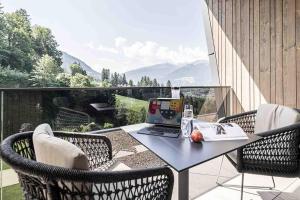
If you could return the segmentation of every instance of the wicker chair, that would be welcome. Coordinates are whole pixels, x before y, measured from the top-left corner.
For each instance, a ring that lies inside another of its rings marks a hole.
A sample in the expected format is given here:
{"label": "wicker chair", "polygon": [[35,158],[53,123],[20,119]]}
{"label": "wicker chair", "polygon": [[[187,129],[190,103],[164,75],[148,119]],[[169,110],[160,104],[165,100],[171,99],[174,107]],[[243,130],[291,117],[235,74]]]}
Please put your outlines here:
{"label": "wicker chair", "polygon": [[7,163],[17,172],[25,199],[48,199],[58,200],[61,199],[76,200],[81,199],[85,200],[90,199],[159,199],[171,199],[174,179],[173,174],[170,168],[164,167],[136,170],[109,172],[92,171],[101,166],[112,159],[112,150],[110,141],[106,136],[87,134],[78,134],[59,132],[54,132],[55,136],[66,140],[74,144],[83,150],[89,158],[89,168],[92,170],[77,170],[47,165],[36,161],[32,141],[32,132],[26,132],[20,133],[10,136],[3,141],[1,145],[1,157]]}
{"label": "wicker chair", "polygon": [[[260,135],[265,135],[262,139],[237,150],[235,159],[229,154],[225,155],[231,163],[236,168],[238,172],[242,173],[241,198],[243,198],[244,178],[244,173],[267,175],[272,176],[273,188],[275,187],[275,184],[273,176],[290,177],[299,177],[300,166],[299,162],[300,158],[300,122],[292,125],[262,133]],[[236,123],[247,133],[254,134],[254,129],[257,110],[252,111],[230,116],[219,120],[220,123]],[[250,188],[264,188],[262,187],[250,186]],[[272,189],[272,186],[267,188]]]}

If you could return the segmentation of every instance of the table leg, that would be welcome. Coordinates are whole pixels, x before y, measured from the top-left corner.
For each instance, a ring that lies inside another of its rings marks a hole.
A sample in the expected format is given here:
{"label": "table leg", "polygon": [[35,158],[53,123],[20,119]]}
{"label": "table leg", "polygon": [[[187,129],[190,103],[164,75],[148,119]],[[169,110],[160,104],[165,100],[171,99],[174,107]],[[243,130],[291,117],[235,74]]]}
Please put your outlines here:
{"label": "table leg", "polygon": [[178,172],[178,200],[188,200],[189,198],[189,171],[188,169],[180,172]]}

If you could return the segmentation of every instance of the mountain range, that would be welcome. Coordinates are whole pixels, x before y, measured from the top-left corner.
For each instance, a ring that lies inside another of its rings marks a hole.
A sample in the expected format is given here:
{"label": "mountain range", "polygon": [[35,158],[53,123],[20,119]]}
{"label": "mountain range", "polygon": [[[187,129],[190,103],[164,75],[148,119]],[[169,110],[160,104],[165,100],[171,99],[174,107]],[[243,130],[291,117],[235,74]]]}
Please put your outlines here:
{"label": "mountain range", "polygon": [[148,66],[129,71],[125,73],[128,80],[132,79],[136,84],[140,80],[142,76],[148,76],[153,79],[155,78],[159,81],[157,82],[166,84],[167,81],[170,80],[173,86],[186,86],[203,85],[201,86],[213,85],[212,77],[211,72],[208,61],[204,60],[198,60],[191,63],[186,64],[178,65],[167,63]]}
{"label": "mountain range", "polygon": [[[191,63],[178,65],[169,63],[164,63],[148,66],[141,67],[137,69],[124,72],[128,80],[132,79],[136,85],[138,81],[140,81],[142,76],[147,76],[152,79],[156,78],[158,82],[166,85],[167,81],[170,79],[172,86],[197,86],[201,85],[204,86],[213,85],[212,77],[210,68],[207,60],[198,60]],[[62,67],[66,73],[71,73],[70,66],[73,62],[80,63],[81,68],[86,71],[88,75],[93,77],[98,80],[102,79],[101,78],[101,74],[93,69],[81,60],[63,51],[62,61],[63,61]]]}
{"label": "mountain range", "polygon": [[91,67],[81,60],[65,52],[61,52],[63,53],[62,58],[62,62],[63,64],[61,66],[64,70],[67,73],[71,73],[70,65],[74,63],[79,63],[82,69],[83,69],[88,73],[86,74],[98,80],[102,79],[101,78],[101,73],[98,72],[92,69]]}

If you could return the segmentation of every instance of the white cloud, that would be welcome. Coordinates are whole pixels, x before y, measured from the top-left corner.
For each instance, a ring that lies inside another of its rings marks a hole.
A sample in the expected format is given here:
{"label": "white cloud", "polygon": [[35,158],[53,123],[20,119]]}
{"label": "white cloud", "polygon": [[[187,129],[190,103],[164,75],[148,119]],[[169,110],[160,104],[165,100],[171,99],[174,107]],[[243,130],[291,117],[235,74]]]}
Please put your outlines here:
{"label": "white cloud", "polygon": [[118,37],[116,38],[115,39],[115,45],[117,48],[121,47],[126,44],[127,40],[126,38],[122,37]]}
{"label": "white cloud", "polygon": [[[91,42],[85,45],[90,48],[99,52],[104,52],[109,54],[107,58],[111,60],[115,60],[115,62],[104,62],[105,64],[113,63],[112,68],[116,68],[117,63],[119,62],[120,67],[124,68],[124,66],[128,70],[143,66],[167,62],[175,64],[192,62],[196,60],[201,60],[205,59],[208,60],[207,52],[205,52],[199,47],[189,47],[179,46],[173,49],[159,44],[153,41],[139,41],[129,42],[126,38],[122,37],[118,37],[114,39],[114,43],[112,46],[108,47],[100,44],[96,49],[95,45]],[[103,59],[103,55],[100,54],[99,57],[101,56]],[[98,64],[104,64],[102,62]]]}
{"label": "white cloud", "polygon": [[85,46],[91,49],[95,49],[94,44],[91,40],[89,43],[88,41],[88,43],[83,46]]}
{"label": "white cloud", "polygon": [[112,47],[106,47],[102,45],[99,45],[97,49],[98,50],[102,52],[104,52],[116,54],[118,53],[118,50]]}
{"label": "white cloud", "polygon": [[96,45],[91,41],[84,45],[84,46],[88,47],[88,48],[93,50],[97,50],[101,52],[105,52],[115,54],[119,53],[118,52],[118,50],[116,48],[112,47],[107,47],[103,45],[100,44],[97,48]]}
{"label": "white cloud", "polygon": [[186,63],[196,61],[194,60],[208,59],[207,53],[201,50],[200,47],[195,47],[195,48],[179,46],[177,49],[171,49],[167,47],[163,46],[151,41],[147,41],[145,42],[135,42],[130,45],[126,46],[123,47],[123,52],[126,57],[140,59],[149,61],[153,63],[164,62],[168,62],[177,64],[180,63]]}

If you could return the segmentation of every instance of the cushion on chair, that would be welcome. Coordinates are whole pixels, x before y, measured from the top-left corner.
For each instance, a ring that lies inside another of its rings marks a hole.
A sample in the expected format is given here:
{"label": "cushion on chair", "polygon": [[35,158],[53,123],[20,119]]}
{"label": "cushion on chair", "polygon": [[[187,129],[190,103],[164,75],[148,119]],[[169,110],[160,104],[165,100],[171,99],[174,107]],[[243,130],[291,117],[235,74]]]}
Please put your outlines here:
{"label": "cushion on chair", "polygon": [[42,134],[46,134],[52,136],[54,136],[53,132],[49,124],[45,123],[43,124],[41,124],[35,128],[33,135]]}
{"label": "cushion on chair", "polygon": [[[267,133],[261,134],[261,133],[275,129],[284,127],[295,123],[300,122],[300,114],[295,110],[291,108],[285,106],[274,104],[263,104],[261,105],[260,105],[257,111],[256,120],[255,122],[254,133],[259,135],[262,136],[267,136]],[[237,163],[237,151],[233,151],[229,153],[226,155],[235,163]]]}
{"label": "cushion on chair", "polygon": [[39,125],[35,130],[33,134],[33,143],[35,151],[37,161],[40,162],[51,165],[73,169],[78,169],[87,170],[89,169],[88,164],[89,164],[88,159],[84,152],[79,148],[73,144],[69,142],[59,138],[49,135],[52,131],[49,125]]}
{"label": "cushion on chair", "polygon": [[256,119],[255,124],[254,133],[263,136],[267,136],[264,134],[265,135],[260,134],[260,133],[271,130],[284,127],[295,123],[300,122],[300,114],[294,109],[285,106],[274,104],[264,104],[260,105],[257,111]]}

